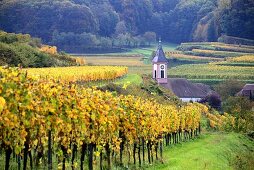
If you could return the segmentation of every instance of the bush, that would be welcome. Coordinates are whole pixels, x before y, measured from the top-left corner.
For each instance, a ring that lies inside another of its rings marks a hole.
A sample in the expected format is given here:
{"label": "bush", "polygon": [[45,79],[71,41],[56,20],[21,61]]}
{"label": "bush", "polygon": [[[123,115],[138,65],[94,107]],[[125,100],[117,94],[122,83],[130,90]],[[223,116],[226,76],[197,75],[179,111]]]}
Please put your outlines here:
{"label": "bush", "polygon": [[227,80],[225,81],[224,81],[214,86],[216,92],[217,91],[220,95],[223,100],[224,100],[231,96],[235,96],[237,92],[238,93],[241,90],[245,83],[235,80]]}
{"label": "bush", "polygon": [[[75,59],[74,59],[69,56],[65,54],[58,54],[56,50],[56,46],[53,52],[49,53],[49,50],[40,51],[38,47],[42,46],[40,39],[35,38],[31,38],[30,35],[26,34],[17,34],[2,32],[0,30],[0,65],[5,65],[18,66],[19,64],[23,67],[40,67],[61,66],[65,66],[76,65]],[[51,46],[47,46],[45,47],[49,47]]]}
{"label": "bush", "polygon": [[212,108],[220,110],[221,108],[221,102],[222,102],[220,97],[219,95],[215,93],[212,93],[210,94],[204,98],[202,99],[201,99],[200,103],[208,103],[211,108],[212,106]]}
{"label": "bush", "polygon": [[0,42],[0,65],[4,65],[8,64],[17,66],[20,62],[20,60],[18,56],[17,55],[16,51],[14,50],[13,49],[10,45]]}
{"label": "bush", "polygon": [[228,99],[223,102],[223,110],[228,113],[232,115],[237,119],[236,124],[237,130],[240,131],[254,131],[254,110],[253,112],[254,106],[254,102],[247,99],[248,98],[242,97],[229,97]]}

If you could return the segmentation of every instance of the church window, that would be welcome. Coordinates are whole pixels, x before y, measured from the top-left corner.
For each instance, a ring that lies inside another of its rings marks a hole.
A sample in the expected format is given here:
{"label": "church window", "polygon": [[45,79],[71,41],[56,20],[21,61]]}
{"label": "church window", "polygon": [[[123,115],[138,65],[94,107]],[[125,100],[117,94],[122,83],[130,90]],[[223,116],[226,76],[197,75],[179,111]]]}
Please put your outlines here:
{"label": "church window", "polygon": [[164,75],[164,70],[161,70],[161,78],[165,78]]}

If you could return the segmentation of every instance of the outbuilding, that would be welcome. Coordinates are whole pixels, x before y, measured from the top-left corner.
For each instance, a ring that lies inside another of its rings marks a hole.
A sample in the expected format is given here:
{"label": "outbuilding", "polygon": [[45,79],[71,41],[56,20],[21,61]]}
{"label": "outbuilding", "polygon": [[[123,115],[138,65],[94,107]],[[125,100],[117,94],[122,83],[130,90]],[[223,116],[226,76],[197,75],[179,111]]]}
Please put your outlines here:
{"label": "outbuilding", "polygon": [[247,97],[251,100],[254,100],[254,84],[246,84],[241,91],[236,94],[239,96],[243,96]]}

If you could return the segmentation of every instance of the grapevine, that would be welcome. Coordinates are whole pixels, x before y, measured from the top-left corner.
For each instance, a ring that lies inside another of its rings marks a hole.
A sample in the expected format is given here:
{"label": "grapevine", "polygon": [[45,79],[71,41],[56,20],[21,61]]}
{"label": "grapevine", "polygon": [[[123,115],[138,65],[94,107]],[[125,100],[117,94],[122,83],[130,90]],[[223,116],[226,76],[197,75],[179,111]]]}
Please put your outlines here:
{"label": "grapevine", "polygon": [[[6,155],[5,165],[5,169],[9,169],[10,155],[13,154],[24,162],[22,164],[25,170],[30,159],[30,167],[39,167],[41,159],[47,157],[48,166],[50,170],[56,168],[52,160],[52,155],[56,155],[59,163],[58,166],[62,166],[62,169],[66,169],[66,163],[71,157],[71,166],[74,168],[83,169],[85,156],[87,156],[89,169],[94,169],[94,157],[100,157],[100,168],[103,168],[103,156],[105,153],[108,169],[111,169],[112,163],[111,155],[114,154],[116,160],[123,166],[126,162],[123,161],[124,152],[130,153],[128,157],[133,156],[133,163],[136,164],[136,154],[138,150],[139,165],[142,165],[141,152],[143,153],[143,164],[146,160],[145,155],[147,150],[147,159],[150,164],[154,159],[154,153],[159,160],[157,153],[159,149],[162,160],[162,152],[163,140],[166,140],[167,145],[172,142],[177,143],[188,138],[192,138],[197,135],[203,105],[189,104],[179,107],[172,105],[163,105],[152,99],[144,99],[130,95],[126,96],[116,96],[109,92],[104,92],[100,91],[95,88],[82,88],[69,82],[51,79],[38,79],[38,77],[29,76],[26,71],[15,68],[0,68],[0,144]],[[20,161],[16,162],[20,168]],[[79,168],[76,162],[80,162]],[[81,156],[77,157],[78,152]]]}

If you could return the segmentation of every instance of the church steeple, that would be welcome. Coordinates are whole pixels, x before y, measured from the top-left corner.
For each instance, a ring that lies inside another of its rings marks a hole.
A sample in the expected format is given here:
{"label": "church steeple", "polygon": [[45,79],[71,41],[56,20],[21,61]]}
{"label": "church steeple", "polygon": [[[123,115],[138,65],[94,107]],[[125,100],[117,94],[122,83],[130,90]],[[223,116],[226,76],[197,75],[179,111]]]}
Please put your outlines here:
{"label": "church steeple", "polygon": [[163,50],[161,42],[161,38],[159,41],[157,50],[154,57],[152,61],[153,65],[153,79],[155,79],[158,83],[163,84],[163,83],[167,83],[167,67],[168,61]]}
{"label": "church steeple", "polygon": [[159,62],[163,62],[167,63],[168,61],[166,57],[165,58],[165,54],[162,47],[161,40],[159,40],[158,46],[157,50],[153,59],[153,63]]}
{"label": "church steeple", "polygon": [[162,42],[160,37],[159,39],[159,43],[158,47],[161,48],[162,48],[162,43],[161,45]]}

